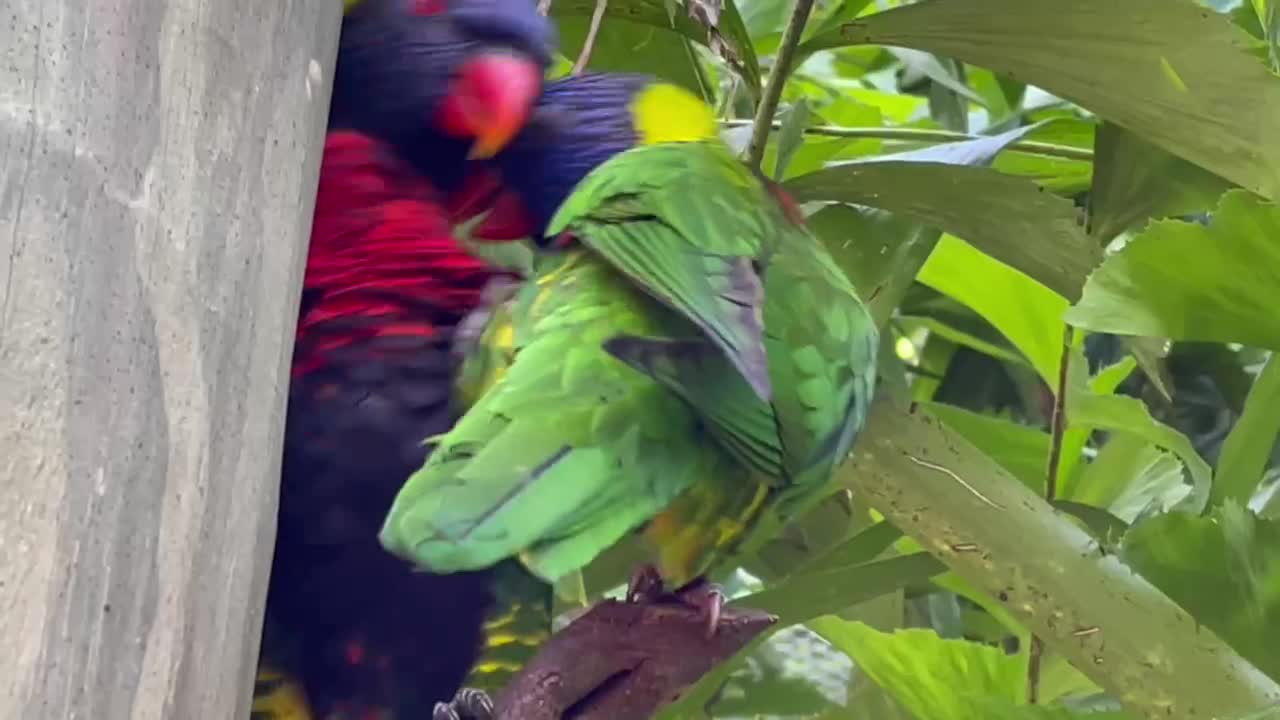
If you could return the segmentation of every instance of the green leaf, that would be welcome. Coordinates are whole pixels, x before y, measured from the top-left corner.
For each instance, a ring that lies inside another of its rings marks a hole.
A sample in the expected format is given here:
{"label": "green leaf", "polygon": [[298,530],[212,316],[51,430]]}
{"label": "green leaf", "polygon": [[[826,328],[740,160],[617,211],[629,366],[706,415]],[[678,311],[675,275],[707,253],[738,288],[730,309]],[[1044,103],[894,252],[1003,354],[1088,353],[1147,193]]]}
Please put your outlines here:
{"label": "green leaf", "polygon": [[1058,368],[1061,361],[1063,329],[1061,318],[1067,307],[1067,300],[1018,271],[980,252],[970,245],[948,235],[940,241],[919,273],[918,281],[956,300],[977,312],[1001,332],[1030,362],[1042,379],[1052,387],[1056,387]]}
{"label": "green leaf", "polygon": [[1174,156],[1134,134],[1113,124],[1104,123],[1097,133],[1092,189],[1090,195],[1090,233],[1105,243],[1125,230],[1153,217],[1186,215],[1212,208],[1230,183],[1190,162]]}
{"label": "green leaf", "polygon": [[[1280,697],[1280,686],[1265,678],[1211,633],[1203,633],[1157,589],[1125,569],[1116,556],[1099,552],[1096,542],[966,441],[924,412],[906,412],[877,400],[848,467],[839,468],[837,480],[940,558],[977,588],[998,596],[1001,606],[1105,690],[1121,700],[1136,717],[1187,717],[1191,708],[1207,708],[1220,716],[1252,711]],[[1177,663],[1151,663],[1153,647]]]}
{"label": "green leaf", "polygon": [[[716,26],[709,27],[686,12],[669,13],[667,5],[660,0],[610,0],[606,7],[605,14],[589,65],[593,69],[618,71],[627,70],[649,72],[675,80],[651,65],[655,62],[691,62],[684,52],[672,57],[666,48],[684,44],[673,41],[683,38],[708,47],[730,60],[730,64],[747,83],[752,94],[758,94],[760,86],[760,71],[754,48],[742,19],[733,0],[724,0]],[[552,3],[551,14],[559,23],[561,42],[566,54],[577,57],[586,27],[596,5],[595,0],[562,0]],[[596,52],[618,55],[619,62],[628,54],[635,60],[625,68],[603,62],[597,65]],[[637,44],[647,37],[652,39],[651,44]],[[621,32],[612,26],[626,28]]]}
{"label": "green leaf", "polygon": [[1091,505],[1064,500],[1054,500],[1051,504],[1057,509],[1074,517],[1081,521],[1095,538],[1105,546],[1110,547],[1123,536],[1128,527],[1127,523],[1106,510]]}
{"label": "green leaf", "polygon": [[788,180],[786,189],[800,201],[837,201],[877,207],[907,216],[961,238],[995,258],[1027,274],[1069,299],[1078,298],[1085,279],[1101,254],[1080,226],[1071,202],[1046,192],[1030,181],[976,166],[989,164],[1000,151],[1037,127],[1030,126],[989,138],[938,145],[925,149],[846,162]]}
{"label": "green leaf", "polygon": [[[1088,364],[1079,346],[1072,350],[1069,360],[1072,365],[1068,378],[1068,383],[1084,383],[1093,394],[1108,395],[1113,394],[1118,386],[1131,372],[1136,363],[1133,359],[1127,357],[1114,365],[1100,370],[1097,376],[1086,380],[1085,375]],[[1074,422],[1068,407],[1066,429],[1063,439],[1062,452],[1059,467],[1059,496],[1068,497],[1066,488],[1074,477],[1083,452],[1094,430],[1086,424]],[[1084,339],[1079,333],[1073,337],[1082,344]],[[1055,396],[1057,392],[1055,385],[1054,390]]]}
{"label": "green leaf", "polygon": [[822,615],[833,613],[911,584],[923,581],[946,570],[945,566],[931,555],[922,552],[882,560],[797,574],[787,578],[767,589],[733,600],[730,605],[757,608],[779,616],[779,628],[806,621]]}
{"label": "green leaf", "polygon": [[813,558],[799,569],[798,573],[811,573],[867,563],[872,561],[891,546],[903,533],[891,524],[883,521],[879,521],[859,532],[848,540]]}
{"label": "green leaf", "polygon": [[[595,71],[648,73],[681,86],[710,102],[714,101],[713,89],[687,37],[649,23],[635,22],[623,17],[614,17],[602,23],[588,63],[588,69]],[[558,24],[562,51],[569,57],[578,57],[588,30],[590,9],[585,16],[572,12],[574,5],[563,8],[553,2],[553,14],[560,15]],[[653,9],[661,13],[664,23],[666,15],[660,4]]]}
{"label": "green leaf", "polygon": [[960,434],[1030,488],[1038,493],[1043,493],[1050,439],[1048,434],[1034,428],[940,403],[931,402],[923,404],[929,412],[943,421],[947,426]]}
{"label": "green leaf", "polygon": [[1106,509],[1125,522],[1133,522],[1138,515],[1154,505],[1160,513],[1170,510],[1185,498],[1190,489],[1184,480],[1182,463],[1178,458],[1137,435],[1115,432],[1074,482],[1063,483],[1062,494],[1065,499]]}
{"label": "green leaf", "polygon": [[[1207,501],[1212,483],[1211,469],[1184,434],[1153,418],[1145,404],[1136,398],[1109,394],[1115,387],[1107,388],[1106,395],[1088,387],[1084,360],[1077,351],[1069,368],[1066,408],[1069,425],[1076,429],[1083,427],[1132,434],[1176,454],[1186,466],[1192,478],[1192,490],[1185,499],[1186,506],[1197,512],[1202,509]],[[1131,371],[1136,364],[1131,360],[1123,365]]]}
{"label": "green leaf", "polygon": [[1273,354],[1262,369],[1247,397],[1243,413],[1225,440],[1220,453],[1210,501],[1214,506],[1230,500],[1242,505],[1247,503],[1260,483],[1280,430],[1280,354]]}
{"label": "green leaf", "polygon": [[1028,365],[1026,359],[1006,347],[1002,340],[990,341],[960,328],[955,327],[939,318],[908,315],[899,315],[896,321],[907,331],[917,328],[928,329],[932,335],[936,335],[956,344],[969,348],[1006,362]]}
{"label": "green leaf", "polygon": [[1231,501],[1207,518],[1178,513],[1159,516],[1133,527],[1123,541],[1121,558],[1192,614],[1198,622],[1210,628],[1271,677],[1280,680],[1280,643],[1276,642],[1275,628],[1280,627],[1280,522],[1259,519]]}
{"label": "green leaf", "polygon": [[822,618],[811,624],[818,633],[849,654],[862,669],[899,704],[917,718],[932,720],[1073,720],[1080,717],[1095,720],[1127,720],[1132,717],[1121,712],[1078,713],[1062,706],[1027,705],[1025,701],[1026,663],[1024,655],[1011,656],[996,648],[964,640],[944,639],[931,630],[909,629],[885,634],[864,624],[831,618]]}
{"label": "green leaf", "polygon": [[882,633],[862,623],[823,618],[810,624],[816,632],[849,655],[861,669],[915,717],[931,720],[971,720],[988,717],[989,705],[1015,706],[1022,703],[1025,692],[1025,662],[998,649],[967,641],[942,639],[933,630],[913,629]]}
{"label": "green leaf", "polygon": [[949,0],[927,0],[858,19],[810,42],[823,48],[849,44],[878,44],[927,50],[1007,74],[1079,104],[1155,144],[1248,189],[1272,198],[1280,191],[1280,142],[1269,119],[1280,117],[1280,82],[1258,59],[1259,43],[1222,16],[1207,11],[1186,0]]}
{"label": "green leaf", "polygon": [[1238,189],[1224,195],[1209,226],[1169,220],[1155,221],[1118,251],[1109,256],[1087,282],[1082,299],[1065,314],[1068,323],[1091,331],[1186,340],[1232,341],[1272,349],[1280,349],[1280,280],[1280,208]]}

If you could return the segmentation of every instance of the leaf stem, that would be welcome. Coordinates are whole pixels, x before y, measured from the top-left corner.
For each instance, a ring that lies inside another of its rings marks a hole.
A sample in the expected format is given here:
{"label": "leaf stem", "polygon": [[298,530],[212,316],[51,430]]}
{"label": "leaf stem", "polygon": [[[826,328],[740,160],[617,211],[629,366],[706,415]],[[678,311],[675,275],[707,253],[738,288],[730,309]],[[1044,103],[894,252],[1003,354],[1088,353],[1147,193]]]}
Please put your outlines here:
{"label": "leaf stem", "polygon": [[814,4],[814,0],[796,0],[787,25],[784,30],[768,81],[762,93],[753,124],[752,136],[748,148],[747,163],[754,168],[760,168],[770,131],[774,124],[773,120],[804,29]]}
{"label": "leaf stem", "polygon": [[[831,137],[877,139],[893,142],[929,142],[940,143],[973,140],[982,137],[977,135],[937,129],[874,127],[811,126],[803,130],[806,134]],[[1009,144],[1008,149],[1071,160],[1092,161],[1094,157],[1092,150],[1088,149],[1042,142],[1020,140]],[[721,123],[727,127],[754,126],[755,121],[739,120],[726,120]],[[780,129],[781,122],[773,122],[770,127],[775,130]]]}
{"label": "leaf stem", "polygon": [[[1051,504],[1057,497],[1060,464],[1066,424],[1066,399],[1073,338],[1073,327],[1066,325],[1063,334],[1063,343],[1050,421],[1051,437],[1046,469],[1045,498]],[[1029,704],[1037,704],[1039,700],[1039,689],[1044,643],[1038,635],[1032,634],[1028,651],[1027,688],[1027,700]]]}
{"label": "leaf stem", "polygon": [[[581,74],[585,69],[587,65],[608,4],[608,0],[596,0],[596,2],[582,49],[571,71],[571,75],[576,76]],[[546,0],[549,8],[550,0]]]}
{"label": "leaf stem", "polygon": [[1045,497],[1047,501],[1052,502],[1057,498],[1059,471],[1066,421],[1066,399],[1073,334],[1073,328],[1069,325],[1064,328],[1062,350],[1052,412],[1050,420],[1051,439],[1046,474]]}

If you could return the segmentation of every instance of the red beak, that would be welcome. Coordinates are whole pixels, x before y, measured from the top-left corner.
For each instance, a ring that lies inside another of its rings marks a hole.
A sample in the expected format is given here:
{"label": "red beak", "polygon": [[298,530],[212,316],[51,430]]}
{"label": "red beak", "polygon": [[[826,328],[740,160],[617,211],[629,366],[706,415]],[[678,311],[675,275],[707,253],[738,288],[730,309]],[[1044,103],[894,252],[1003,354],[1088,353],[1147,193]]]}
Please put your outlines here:
{"label": "red beak", "polygon": [[451,85],[449,94],[440,109],[437,121],[445,132],[456,137],[474,139],[470,158],[489,158],[505,148],[524,126],[541,91],[543,76],[542,67],[532,60],[509,54],[489,53],[471,59],[460,68]]}

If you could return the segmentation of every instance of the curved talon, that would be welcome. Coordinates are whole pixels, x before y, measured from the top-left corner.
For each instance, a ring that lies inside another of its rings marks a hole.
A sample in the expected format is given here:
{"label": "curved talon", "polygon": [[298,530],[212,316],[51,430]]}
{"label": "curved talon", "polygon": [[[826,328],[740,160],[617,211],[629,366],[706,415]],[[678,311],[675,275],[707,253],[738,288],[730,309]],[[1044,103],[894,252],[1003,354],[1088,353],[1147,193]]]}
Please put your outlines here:
{"label": "curved talon", "polygon": [[706,635],[707,639],[713,638],[716,633],[726,599],[723,589],[719,585],[710,582],[703,578],[697,578],[676,591],[674,595],[682,602],[705,613],[708,621]]}
{"label": "curved talon", "polygon": [[463,687],[459,690],[453,702],[473,720],[491,720],[495,709],[493,701],[485,691],[479,689]]}
{"label": "curved talon", "polygon": [[708,614],[708,625],[706,637],[710,639],[715,636],[721,616],[722,609],[726,600],[725,596],[721,589],[713,586],[707,596],[705,608]]}
{"label": "curved talon", "polygon": [[437,702],[434,706],[432,714],[432,720],[462,720],[452,703]]}
{"label": "curved talon", "polygon": [[433,709],[432,720],[492,720],[495,709],[493,701],[485,691],[473,688],[460,688],[450,703],[437,702]]}
{"label": "curved talon", "polygon": [[652,564],[645,564],[636,569],[629,582],[625,600],[630,603],[647,602],[654,602],[662,596],[664,591],[664,582],[658,570]]}

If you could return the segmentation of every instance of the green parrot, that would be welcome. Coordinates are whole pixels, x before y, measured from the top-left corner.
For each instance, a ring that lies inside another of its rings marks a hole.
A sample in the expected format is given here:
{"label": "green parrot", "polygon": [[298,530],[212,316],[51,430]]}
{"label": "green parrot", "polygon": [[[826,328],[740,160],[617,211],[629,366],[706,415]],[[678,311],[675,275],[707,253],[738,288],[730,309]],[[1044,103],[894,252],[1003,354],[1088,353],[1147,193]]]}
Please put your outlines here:
{"label": "green parrot", "polygon": [[[680,88],[640,75],[599,74],[550,82],[523,133],[493,160],[508,191],[471,236],[499,240],[530,234],[540,241],[532,278],[491,314],[459,377],[470,408],[451,430],[435,439],[437,449],[399,491],[379,537],[386,549],[435,573],[473,570],[511,561],[545,583],[554,584],[580,571],[605,551],[624,546],[667,583],[686,588],[771,534],[828,491],[832,467],[846,455],[864,422],[874,388],[877,330],[855,288],[804,224],[799,208],[776,186],[742,164],[719,138],[717,120],[707,104]],[[723,599],[712,585],[705,602],[712,632]],[[631,578],[637,590],[655,578],[647,570]]]}

